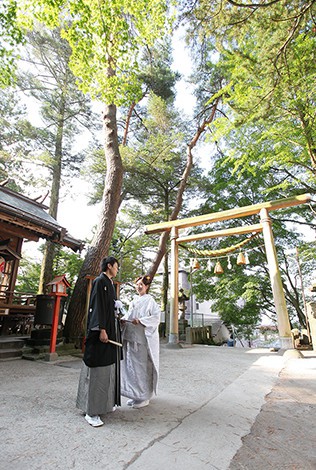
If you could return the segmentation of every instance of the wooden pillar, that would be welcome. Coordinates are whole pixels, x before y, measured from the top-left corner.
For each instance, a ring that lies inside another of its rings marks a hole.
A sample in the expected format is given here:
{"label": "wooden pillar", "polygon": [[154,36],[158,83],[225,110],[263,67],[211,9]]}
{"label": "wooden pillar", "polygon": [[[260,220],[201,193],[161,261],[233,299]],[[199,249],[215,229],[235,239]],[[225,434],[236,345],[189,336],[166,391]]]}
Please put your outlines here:
{"label": "wooden pillar", "polygon": [[52,325],[50,343],[50,353],[56,353],[56,346],[58,330],[59,318],[60,306],[61,302],[61,298],[60,294],[55,296],[55,301],[53,314]]}
{"label": "wooden pillar", "polygon": [[90,297],[92,288],[92,283],[96,276],[90,275],[86,275],[85,278],[86,279],[88,280],[86,298],[85,311],[84,324],[81,326],[83,326],[83,330],[85,333],[85,337],[87,333],[87,322],[89,310]]}
{"label": "wooden pillar", "polygon": [[272,224],[267,209],[264,208],[260,210],[261,222],[263,229],[263,234],[270,277],[274,301],[277,315],[279,335],[282,349],[291,349],[293,346],[289,317],[286,305],[280,272],[278,264],[276,251],[272,231]]}
{"label": "wooden pillar", "polygon": [[171,264],[170,287],[170,322],[169,341],[169,345],[174,345],[178,344],[178,285],[178,270],[179,266],[178,253],[178,245],[176,241],[178,237],[178,230],[176,227],[172,227],[171,232]]}

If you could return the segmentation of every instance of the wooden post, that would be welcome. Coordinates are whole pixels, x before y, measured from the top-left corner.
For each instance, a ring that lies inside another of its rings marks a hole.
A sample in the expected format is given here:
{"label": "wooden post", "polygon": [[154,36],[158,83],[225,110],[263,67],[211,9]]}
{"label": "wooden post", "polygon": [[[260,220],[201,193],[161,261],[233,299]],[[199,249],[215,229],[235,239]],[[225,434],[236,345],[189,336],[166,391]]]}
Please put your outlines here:
{"label": "wooden post", "polygon": [[169,345],[177,345],[178,343],[178,284],[178,270],[179,266],[178,255],[178,243],[177,245],[178,230],[176,227],[172,227],[171,232],[171,265],[170,288],[170,322],[169,341]]}
{"label": "wooden post", "polygon": [[87,334],[87,322],[89,310],[89,306],[90,298],[92,287],[92,283],[96,276],[88,275],[87,274],[84,278],[88,280],[86,298],[85,311],[85,315],[83,319],[83,321],[82,328],[84,332],[84,336],[82,342],[81,349],[84,354],[85,346],[85,342]]}
{"label": "wooden post", "polygon": [[301,268],[299,256],[299,251],[297,246],[296,248],[296,260],[301,284],[302,296],[304,308],[304,310],[306,325],[307,334],[310,345],[311,343],[311,334],[307,309],[307,304],[304,290],[304,286],[302,273]]}
{"label": "wooden post", "polygon": [[55,353],[56,351],[56,347],[57,337],[59,318],[60,306],[61,296],[57,295],[56,294],[55,301],[55,302],[53,314],[52,326],[50,344],[50,353]]}
{"label": "wooden post", "polygon": [[96,276],[88,275],[87,274],[84,278],[88,280],[86,298],[85,313],[83,329],[84,329],[85,335],[85,337],[87,332],[86,330],[87,326],[87,322],[89,310],[89,306],[90,298],[92,287],[92,283]]}
{"label": "wooden post", "polygon": [[282,349],[292,349],[293,347],[289,317],[286,305],[280,272],[278,264],[276,251],[273,236],[270,217],[266,208],[260,210],[261,222],[263,229],[263,234],[270,277],[274,301],[277,315],[279,335]]}

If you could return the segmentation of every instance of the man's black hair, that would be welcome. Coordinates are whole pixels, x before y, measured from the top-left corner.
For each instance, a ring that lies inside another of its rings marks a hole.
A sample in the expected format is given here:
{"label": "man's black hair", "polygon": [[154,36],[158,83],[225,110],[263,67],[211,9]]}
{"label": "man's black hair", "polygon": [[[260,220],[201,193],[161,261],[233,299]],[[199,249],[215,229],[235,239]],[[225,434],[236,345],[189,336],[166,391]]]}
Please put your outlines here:
{"label": "man's black hair", "polygon": [[101,263],[101,271],[104,272],[107,270],[109,263],[112,266],[114,266],[115,263],[117,263],[119,267],[119,263],[118,261],[115,257],[111,256],[107,256],[109,257],[104,258]]}

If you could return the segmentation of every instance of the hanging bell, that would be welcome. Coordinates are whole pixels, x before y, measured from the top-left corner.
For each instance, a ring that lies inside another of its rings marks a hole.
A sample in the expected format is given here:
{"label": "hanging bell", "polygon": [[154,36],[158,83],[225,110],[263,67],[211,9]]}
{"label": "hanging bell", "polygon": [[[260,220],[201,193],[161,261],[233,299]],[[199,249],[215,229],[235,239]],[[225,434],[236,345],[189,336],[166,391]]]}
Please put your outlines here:
{"label": "hanging bell", "polygon": [[224,271],[219,261],[217,261],[215,265],[214,272],[216,274],[223,274],[224,272]]}
{"label": "hanging bell", "polygon": [[241,251],[238,255],[237,260],[237,265],[244,265],[246,264],[246,260],[244,255]]}
{"label": "hanging bell", "polygon": [[228,259],[227,267],[230,271],[232,268],[232,266],[231,261],[229,256]]}
{"label": "hanging bell", "polygon": [[212,270],[213,264],[211,260],[212,259],[208,259],[207,264],[207,270],[210,271]]}
{"label": "hanging bell", "polygon": [[194,258],[193,263],[192,261],[191,266],[192,270],[195,270],[200,269],[200,265],[197,259],[198,258]]}

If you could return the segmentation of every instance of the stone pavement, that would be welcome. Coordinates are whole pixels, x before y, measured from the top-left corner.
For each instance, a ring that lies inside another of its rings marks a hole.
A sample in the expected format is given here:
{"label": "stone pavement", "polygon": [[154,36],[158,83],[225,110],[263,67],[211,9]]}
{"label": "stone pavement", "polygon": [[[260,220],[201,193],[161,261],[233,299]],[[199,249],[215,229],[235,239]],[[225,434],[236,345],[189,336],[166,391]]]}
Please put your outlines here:
{"label": "stone pavement", "polygon": [[284,355],[266,350],[202,346],[169,349],[166,345],[161,345],[159,391],[148,407],[137,410],[127,407],[125,397],[121,408],[104,417],[105,425],[94,429],[86,423],[81,412],[74,407],[81,364],[81,359],[66,356],[55,362],[13,360],[0,363],[0,437],[1,441],[0,468],[7,470],[89,469],[94,470],[154,470],[168,467],[174,470],[217,470],[316,469],[315,430],[316,353],[312,350],[303,358],[286,360]]}
{"label": "stone pavement", "polygon": [[259,469],[272,470],[301,470],[316,470],[316,464],[316,351],[304,352],[305,359],[290,359],[281,372],[278,380],[271,392],[266,398],[266,402],[247,436],[243,440],[243,445],[234,457],[229,468],[231,470]]}

